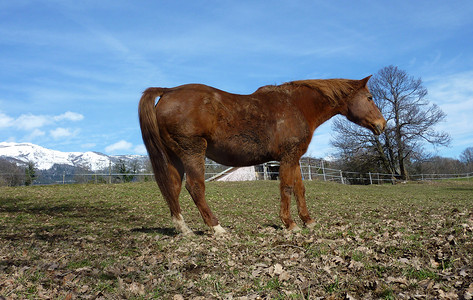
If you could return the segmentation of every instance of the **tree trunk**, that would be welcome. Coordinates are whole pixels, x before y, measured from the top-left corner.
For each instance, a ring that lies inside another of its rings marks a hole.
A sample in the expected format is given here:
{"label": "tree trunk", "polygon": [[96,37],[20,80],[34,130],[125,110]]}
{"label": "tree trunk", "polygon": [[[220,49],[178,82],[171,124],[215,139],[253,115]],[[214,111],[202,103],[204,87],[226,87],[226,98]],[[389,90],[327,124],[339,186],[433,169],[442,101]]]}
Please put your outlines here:
{"label": "tree trunk", "polygon": [[404,157],[400,157],[399,159],[400,175],[402,180],[407,180],[409,179],[408,172],[405,165],[405,161]]}
{"label": "tree trunk", "polygon": [[383,165],[385,169],[389,174],[393,174],[394,173],[394,169],[389,159],[384,152],[383,146],[382,145],[378,137],[375,137],[376,145],[376,149],[378,153]]}

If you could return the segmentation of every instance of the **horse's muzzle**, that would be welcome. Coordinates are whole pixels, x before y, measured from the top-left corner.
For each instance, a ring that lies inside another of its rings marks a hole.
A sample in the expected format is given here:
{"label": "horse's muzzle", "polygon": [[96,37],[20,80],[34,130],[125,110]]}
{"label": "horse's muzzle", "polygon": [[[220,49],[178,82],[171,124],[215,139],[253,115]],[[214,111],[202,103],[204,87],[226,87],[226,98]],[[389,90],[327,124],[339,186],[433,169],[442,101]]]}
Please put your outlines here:
{"label": "horse's muzzle", "polygon": [[380,135],[383,131],[384,133],[384,131],[386,127],[386,122],[384,119],[383,121],[377,124],[375,124],[374,131],[373,129],[375,135]]}

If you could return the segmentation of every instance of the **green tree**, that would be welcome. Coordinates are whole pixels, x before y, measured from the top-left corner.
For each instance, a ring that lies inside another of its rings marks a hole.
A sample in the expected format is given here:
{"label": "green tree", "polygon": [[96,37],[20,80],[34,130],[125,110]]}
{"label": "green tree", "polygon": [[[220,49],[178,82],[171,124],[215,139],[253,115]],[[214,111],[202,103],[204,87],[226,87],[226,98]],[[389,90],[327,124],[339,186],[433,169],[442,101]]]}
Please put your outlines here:
{"label": "green tree", "polygon": [[115,166],[115,168],[114,168],[117,173],[120,174],[119,176],[123,182],[131,182],[134,178],[135,177],[134,173],[136,173],[136,168],[131,169],[133,168],[128,167],[124,160],[120,159],[119,160]]}
{"label": "green tree", "polygon": [[25,185],[28,186],[33,184],[35,179],[37,178],[34,162],[30,161],[28,161],[27,166],[25,170]]}

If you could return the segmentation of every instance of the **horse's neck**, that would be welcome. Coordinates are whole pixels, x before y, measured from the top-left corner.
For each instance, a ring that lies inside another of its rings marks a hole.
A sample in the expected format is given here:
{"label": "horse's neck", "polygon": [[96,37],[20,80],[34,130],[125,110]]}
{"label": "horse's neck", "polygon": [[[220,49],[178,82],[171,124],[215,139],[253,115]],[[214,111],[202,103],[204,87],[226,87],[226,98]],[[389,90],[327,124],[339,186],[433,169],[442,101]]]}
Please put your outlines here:
{"label": "horse's neck", "polygon": [[316,93],[312,92],[302,93],[299,99],[295,99],[296,105],[302,113],[307,121],[312,132],[319,126],[331,118],[339,113],[339,109],[331,105],[329,100],[324,96],[320,94]]}

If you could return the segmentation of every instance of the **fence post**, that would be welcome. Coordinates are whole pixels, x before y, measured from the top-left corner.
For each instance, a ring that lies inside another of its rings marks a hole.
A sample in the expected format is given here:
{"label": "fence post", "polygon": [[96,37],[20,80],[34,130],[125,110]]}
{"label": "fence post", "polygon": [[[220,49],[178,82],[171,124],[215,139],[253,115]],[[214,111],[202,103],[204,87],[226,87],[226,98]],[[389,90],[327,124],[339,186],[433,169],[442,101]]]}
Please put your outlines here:
{"label": "fence post", "polygon": [[372,185],[373,184],[372,179],[371,172],[369,172],[370,185]]}
{"label": "fence post", "polygon": [[322,160],[321,159],[321,164],[323,175],[324,181],[326,181],[326,177],[324,165],[324,161]]}
{"label": "fence post", "polygon": [[343,184],[345,184],[343,178],[343,174],[341,169],[340,171],[340,176],[342,185]]}
{"label": "fence post", "polygon": [[63,171],[63,186],[65,183],[65,171]]}
{"label": "fence post", "polygon": [[109,183],[110,185],[112,181],[111,168],[111,161],[109,161]]}
{"label": "fence post", "polygon": [[308,168],[309,176],[309,180],[312,181],[311,169],[310,160],[309,163]]}

